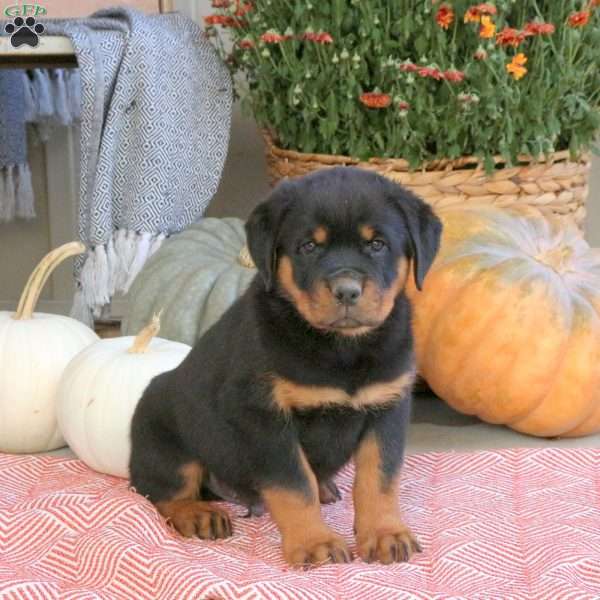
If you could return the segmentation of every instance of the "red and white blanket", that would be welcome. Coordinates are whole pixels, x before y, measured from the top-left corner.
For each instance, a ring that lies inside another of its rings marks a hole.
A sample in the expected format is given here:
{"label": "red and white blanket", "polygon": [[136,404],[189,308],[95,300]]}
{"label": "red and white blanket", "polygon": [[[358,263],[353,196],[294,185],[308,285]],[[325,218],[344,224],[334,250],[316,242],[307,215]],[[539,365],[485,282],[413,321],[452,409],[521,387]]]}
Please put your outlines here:
{"label": "red and white blanket", "polygon": [[[440,452],[407,457],[399,496],[406,518],[425,550],[410,563],[387,566],[356,561],[347,565],[331,565],[305,572],[286,568],[280,553],[278,532],[269,517],[243,519],[244,509],[233,507],[235,535],[227,541],[211,542],[181,538],[163,522],[149,502],[128,489],[126,481],[94,473],[79,461],[42,457],[0,455],[0,599],[163,599],[234,600],[242,599],[345,600],[394,600],[403,598],[600,599],[600,450],[518,450],[465,454]],[[323,510],[327,522],[352,542],[351,469],[346,469],[337,479],[344,500]]]}

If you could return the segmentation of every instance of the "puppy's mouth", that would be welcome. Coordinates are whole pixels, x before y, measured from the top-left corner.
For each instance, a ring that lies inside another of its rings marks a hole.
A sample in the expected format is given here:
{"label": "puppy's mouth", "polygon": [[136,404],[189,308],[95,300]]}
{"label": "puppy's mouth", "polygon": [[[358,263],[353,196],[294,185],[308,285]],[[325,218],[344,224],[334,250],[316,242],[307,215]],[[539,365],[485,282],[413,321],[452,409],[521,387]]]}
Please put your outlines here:
{"label": "puppy's mouth", "polygon": [[354,329],[360,327],[368,326],[369,325],[360,321],[355,318],[349,316],[345,316],[332,322],[328,326],[328,328],[333,329]]}
{"label": "puppy's mouth", "polygon": [[366,319],[361,319],[346,312],[346,314],[326,323],[321,324],[318,328],[324,331],[341,334],[347,336],[361,335],[367,333],[380,325],[381,323]]}

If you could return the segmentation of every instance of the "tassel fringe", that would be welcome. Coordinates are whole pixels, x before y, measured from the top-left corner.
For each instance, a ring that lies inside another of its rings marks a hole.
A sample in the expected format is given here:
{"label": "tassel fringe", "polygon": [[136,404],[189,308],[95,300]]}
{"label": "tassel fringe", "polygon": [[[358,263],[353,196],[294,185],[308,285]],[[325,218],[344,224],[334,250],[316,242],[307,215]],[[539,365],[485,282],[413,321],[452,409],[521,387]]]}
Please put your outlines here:
{"label": "tassel fringe", "polygon": [[44,142],[48,141],[56,125],[69,126],[79,121],[81,114],[81,84],[79,71],[75,69],[34,69],[29,71],[23,71],[24,85],[24,112],[26,121],[33,124],[38,139]]}
{"label": "tassel fringe", "polygon": [[27,164],[20,164],[22,165],[9,166],[0,169],[0,223],[11,221],[16,217],[27,219],[35,218],[34,198],[31,179],[31,173]]}
{"label": "tassel fringe", "polygon": [[[24,104],[23,109],[25,121],[33,124],[39,139],[47,141],[56,125],[72,125],[81,118],[81,101],[80,78],[78,70],[46,69],[34,69],[29,71],[22,70],[24,94]],[[25,163],[0,167],[0,223],[10,222],[15,218],[30,219],[36,217],[30,167]]]}
{"label": "tassel fringe", "polygon": [[78,287],[70,315],[88,325],[103,314],[103,310],[110,302],[116,292],[126,293],[148,259],[160,246],[167,236],[163,234],[138,233],[128,230],[117,230],[106,244],[96,246],[88,250],[85,260],[79,276]]}

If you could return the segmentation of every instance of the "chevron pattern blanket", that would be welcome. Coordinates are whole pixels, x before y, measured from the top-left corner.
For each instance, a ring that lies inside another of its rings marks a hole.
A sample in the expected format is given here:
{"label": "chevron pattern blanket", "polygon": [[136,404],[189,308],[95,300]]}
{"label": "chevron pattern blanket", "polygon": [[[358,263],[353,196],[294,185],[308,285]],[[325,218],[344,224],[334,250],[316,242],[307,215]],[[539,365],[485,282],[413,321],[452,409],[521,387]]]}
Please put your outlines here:
{"label": "chevron pattern blanket", "polygon": [[232,86],[228,71],[199,27],[180,14],[146,15],[124,7],[98,11],[88,19],[45,21],[47,33],[70,37],[77,56],[82,86],[81,125],[81,165],[79,199],[79,236],[88,246],[88,253],[76,263],[77,292],[73,312],[74,316],[89,322],[91,314],[99,315],[117,290],[125,292],[146,260],[169,234],[180,230],[200,218],[218,186],[227,151],[232,100]]}
{"label": "chevron pattern blanket", "polygon": [[[243,518],[244,508],[229,506],[234,522],[234,537],[214,542],[181,538],[168,527],[149,502],[129,489],[126,481],[94,473],[79,461],[36,456],[0,455],[0,598],[23,599],[79,598],[161,600],[355,600],[448,599],[523,600],[600,599],[600,450],[522,449],[468,454],[441,453],[407,456],[399,497],[407,520],[425,550],[410,563],[386,566],[355,561],[346,565],[329,565],[305,572],[287,568],[281,557],[278,531],[268,515],[257,518]],[[352,470],[348,468],[337,478],[343,500],[323,508],[326,521],[352,543]]]}

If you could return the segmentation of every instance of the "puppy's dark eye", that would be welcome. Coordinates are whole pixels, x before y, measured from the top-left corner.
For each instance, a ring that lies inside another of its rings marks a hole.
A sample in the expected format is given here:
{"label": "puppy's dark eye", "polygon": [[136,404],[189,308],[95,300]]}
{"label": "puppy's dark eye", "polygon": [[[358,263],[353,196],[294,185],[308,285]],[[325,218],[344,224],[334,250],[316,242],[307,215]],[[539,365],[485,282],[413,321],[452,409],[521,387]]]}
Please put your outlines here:
{"label": "puppy's dark eye", "polygon": [[317,245],[314,241],[307,241],[301,245],[299,249],[302,254],[309,254],[311,253],[316,249]]}
{"label": "puppy's dark eye", "polygon": [[379,252],[384,249],[385,245],[384,241],[380,239],[372,239],[368,244],[369,248],[374,252]]}

